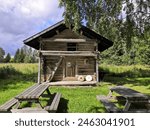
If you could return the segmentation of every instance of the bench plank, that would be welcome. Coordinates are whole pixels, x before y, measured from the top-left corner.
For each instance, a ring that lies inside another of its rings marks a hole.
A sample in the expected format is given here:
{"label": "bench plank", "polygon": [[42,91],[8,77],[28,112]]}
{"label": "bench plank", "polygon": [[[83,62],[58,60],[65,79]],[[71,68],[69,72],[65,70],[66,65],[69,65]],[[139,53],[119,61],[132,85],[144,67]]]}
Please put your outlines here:
{"label": "bench plank", "polygon": [[37,91],[38,91],[40,87],[42,87],[43,84],[39,84],[33,89],[31,90],[33,91],[30,91],[22,96],[22,98],[29,99],[30,99],[33,94]]}
{"label": "bench plank", "polygon": [[42,84],[38,85],[40,84],[36,84],[31,87],[23,92],[17,96],[16,95],[16,99],[38,99],[40,95],[44,93],[45,89],[46,89],[50,86],[49,85],[44,83]]}
{"label": "bench plank", "polygon": [[103,95],[97,95],[97,100],[101,101],[108,112],[117,113],[115,112],[120,112],[121,110],[116,107],[116,106],[113,102],[109,101],[107,97]]}
{"label": "bench plank", "polygon": [[0,112],[7,112],[19,101],[17,99],[13,98],[11,99],[2,105],[0,107]]}
{"label": "bench plank", "polygon": [[27,89],[20,94],[16,96],[17,99],[21,99],[22,98],[26,95],[31,92],[39,86],[40,85],[36,84],[32,86]]}
{"label": "bench plank", "polygon": [[44,93],[47,88],[48,90],[49,85],[48,84],[46,85],[41,86],[37,89],[35,89],[37,90],[32,93],[33,95],[30,97],[35,98],[39,98],[40,95]]}
{"label": "bench plank", "polygon": [[22,109],[12,109],[11,112],[14,113],[48,113],[46,110],[38,108],[24,108]]}
{"label": "bench plank", "polygon": [[56,112],[57,111],[60,100],[61,96],[61,93],[56,93],[54,98],[50,106],[46,106],[45,109],[46,110],[50,112]]}

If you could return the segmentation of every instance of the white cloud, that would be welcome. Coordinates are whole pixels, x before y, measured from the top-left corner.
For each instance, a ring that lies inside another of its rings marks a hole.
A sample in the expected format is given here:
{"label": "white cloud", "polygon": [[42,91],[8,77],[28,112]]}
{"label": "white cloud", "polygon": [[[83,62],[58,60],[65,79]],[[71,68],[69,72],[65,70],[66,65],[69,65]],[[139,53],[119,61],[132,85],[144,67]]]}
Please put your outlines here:
{"label": "white cloud", "polygon": [[[7,52],[10,51],[14,53],[15,50],[19,47],[23,45],[22,42],[24,39],[39,31],[40,31],[48,26],[57,22],[61,20],[62,19],[62,15],[63,9],[58,8],[58,0],[0,0],[0,18],[1,16],[0,25],[0,47],[3,47]],[[10,45],[13,45],[14,48],[10,48],[9,50]]]}

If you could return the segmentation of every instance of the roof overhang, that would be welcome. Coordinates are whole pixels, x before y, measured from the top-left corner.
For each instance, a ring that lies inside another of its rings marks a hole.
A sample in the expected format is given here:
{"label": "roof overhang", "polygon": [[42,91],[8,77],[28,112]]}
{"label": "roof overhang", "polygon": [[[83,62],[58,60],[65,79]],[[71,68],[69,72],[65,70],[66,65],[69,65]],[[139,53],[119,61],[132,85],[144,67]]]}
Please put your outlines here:
{"label": "roof overhang", "polygon": [[[23,41],[24,43],[25,44],[29,46],[38,50],[40,45],[40,39],[43,38],[51,38],[55,35],[57,35],[57,31],[61,32],[62,31],[68,28],[67,27],[65,24],[64,20],[63,20],[50,27],[30,37]],[[97,41],[98,43],[98,50],[102,52],[103,51],[107,49],[113,45],[113,42],[107,39],[100,35],[88,28],[84,26],[81,26],[80,30],[78,31],[82,31],[82,35],[84,35],[89,38]]]}

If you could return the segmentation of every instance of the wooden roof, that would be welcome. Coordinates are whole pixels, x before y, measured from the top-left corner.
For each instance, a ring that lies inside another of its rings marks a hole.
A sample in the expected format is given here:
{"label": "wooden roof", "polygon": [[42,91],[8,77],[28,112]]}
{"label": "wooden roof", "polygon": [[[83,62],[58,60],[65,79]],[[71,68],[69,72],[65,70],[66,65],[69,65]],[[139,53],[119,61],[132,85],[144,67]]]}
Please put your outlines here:
{"label": "wooden roof", "polygon": [[[30,37],[23,41],[24,43],[25,44],[36,49],[39,49],[39,44],[40,46],[39,39],[40,38],[50,38],[54,36],[55,35],[57,35],[57,31],[61,32],[62,31],[68,28],[66,26],[63,19],[62,21],[59,22],[50,27],[49,27],[46,29]],[[80,31],[82,31],[82,35],[83,35],[91,39],[92,39],[96,40],[99,44],[98,45],[98,50],[102,52],[103,51],[107,49],[113,45],[113,42],[107,39],[100,35],[88,28],[84,26],[81,26]]]}

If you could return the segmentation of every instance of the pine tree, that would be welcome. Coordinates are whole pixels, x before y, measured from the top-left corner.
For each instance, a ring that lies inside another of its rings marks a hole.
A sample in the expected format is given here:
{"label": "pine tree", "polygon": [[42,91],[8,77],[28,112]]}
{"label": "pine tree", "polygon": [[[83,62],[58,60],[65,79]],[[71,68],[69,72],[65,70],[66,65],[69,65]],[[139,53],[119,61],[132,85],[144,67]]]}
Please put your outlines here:
{"label": "pine tree", "polygon": [[19,59],[20,49],[17,49],[17,50],[14,57],[14,61],[15,63],[19,63]]}
{"label": "pine tree", "polygon": [[4,59],[5,51],[4,52],[3,48],[0,47],[0,63],[2,63]]}
{"label": "pine tree", "polygon": [[11,57],[9,53],[8,53],[4,60],[5,63],[9,63],[11,59]]}

